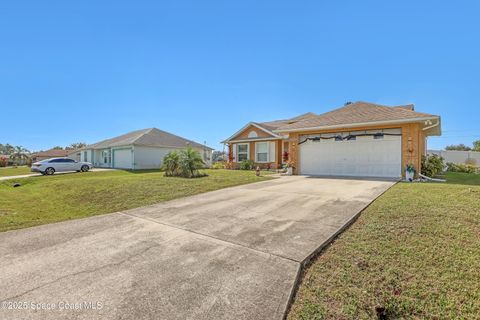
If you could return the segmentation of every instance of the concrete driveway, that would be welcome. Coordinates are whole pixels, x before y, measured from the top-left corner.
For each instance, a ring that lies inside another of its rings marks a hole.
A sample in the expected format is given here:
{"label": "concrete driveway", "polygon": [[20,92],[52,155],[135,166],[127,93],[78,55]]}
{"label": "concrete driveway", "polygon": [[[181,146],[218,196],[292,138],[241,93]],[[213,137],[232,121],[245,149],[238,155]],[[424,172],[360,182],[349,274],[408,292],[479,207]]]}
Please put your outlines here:
{"label": "concrete driveway", "polygon": [[288,305],[302,265],[315,251],[320,249],[373,200],[394,184],[393,182],[299,177],[284,177],[274,180],[225,189],[118,213],[8,232],[0,233],[0,318],[61,319],[281,319]]}

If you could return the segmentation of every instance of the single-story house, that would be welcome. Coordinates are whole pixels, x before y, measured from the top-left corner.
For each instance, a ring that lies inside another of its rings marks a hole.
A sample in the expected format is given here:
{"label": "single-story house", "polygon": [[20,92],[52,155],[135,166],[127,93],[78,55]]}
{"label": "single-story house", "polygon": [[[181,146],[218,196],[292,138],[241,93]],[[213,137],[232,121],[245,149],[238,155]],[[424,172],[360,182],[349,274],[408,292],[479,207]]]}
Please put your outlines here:
{"label": "single-story house", "polygon": [[67,157],[68,154],[74,151],[75,150],[55,149],[50,149],[50,150],[35,152],[30,155],[32,162],[35,162],[51,158],[63,157]]}
{"label": "single-story house", "polygon": [[95,167],[108,168],[133,169],[152,169],[159,168],[162,164],[164,156],[172,151],[183,149],[190,147],[200,152],[207,166],[211,165],[212,153],[213,149],[207,146],[175,135],[155,128],[149,128],[130,132],[120,136],[98,142],[85,147],[69,154],[69,157],[77,161],[82,161],[91,162]]}
{"label": "single-story house", "polygon": [[426,140],[428,136],[437,136],[441,134],[440,116],[414,111],[414,105],[388,106],[364,102],[346,103],[342,108],[321,114],[308,113],[289,119],[266,122],[251,122],[247,124],[222,143],[228,144],[229,160],[236,167],[242,160],[252,160],[259,166],[279,167],[286,163],[292,166],[294,174],[399,178],[403,175],[406,165],[413,165],[418,173],[421,167],[421,157],[426,154]]}

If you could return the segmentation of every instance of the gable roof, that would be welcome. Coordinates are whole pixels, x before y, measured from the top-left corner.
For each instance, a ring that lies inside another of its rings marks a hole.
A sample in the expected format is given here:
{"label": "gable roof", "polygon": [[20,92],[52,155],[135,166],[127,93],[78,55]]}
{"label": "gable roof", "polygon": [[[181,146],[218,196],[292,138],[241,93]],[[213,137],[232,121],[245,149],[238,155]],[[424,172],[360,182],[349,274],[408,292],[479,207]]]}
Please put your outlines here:
{"label": "gable roof", "polygon": [[206,148],[212,150],[214,149],[201,144],[155,128],[149,128],[147,129],[143,129],[130,132],[120,136],[105,140],[87,146],[83,149],[99,149],[130,145],[134,145],[156,147],[167,147],[184,148],[188,146],[199,148]]}
{"label": "gable roof", "polygon": [[413,105],[397,106],[392,107],[359,101],[347,105],[329,112],[324,113],[317,116],[311,117],[289,124],[278,127],[274,132],[282,132],[297,131],[321,128],[322,127],[332,127],[336,126],[372,124],[403,122],[411,122],[439,118],[439,116],[414,111]]}
{"label": "gable roof", "polygon": [[[269,121],[270,122],[250,122],[240,129],[227,139],[221,142],[224,143],[233,140],[237,136],[245,130],[250,126],[254,126],[265,132],[275,138],[281,138],[281,136],[277,134],[274,130],[286,125],[305,119],[312,117],[317,116],[315,113],[309,112],[289,119]],[[249,138],[247,139],[241,139],[244,140],[257,140],[260,138]]]}

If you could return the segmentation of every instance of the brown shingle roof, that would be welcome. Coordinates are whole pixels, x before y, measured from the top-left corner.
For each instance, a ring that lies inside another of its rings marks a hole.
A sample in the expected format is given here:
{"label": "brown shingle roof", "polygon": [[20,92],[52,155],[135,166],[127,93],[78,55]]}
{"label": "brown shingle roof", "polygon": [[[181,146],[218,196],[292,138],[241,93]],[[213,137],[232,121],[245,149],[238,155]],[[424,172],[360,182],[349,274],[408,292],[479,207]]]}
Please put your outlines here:
{"label": "brown shingle roof", "polygon": [[[204,148],[205,146],[198,143],[155,128],[147,128],[149,129],[136,130],[120,136],[98,142],[94,144],[89,145],[84,149],[98,149],[114,147],[118,146],[135,145],[158,147],[173,147],[184,148],[188,146],[200,148]],[[209,146],[205,148],[212,149]]]}
{"label": "brown shingle roof", "polygon": [[317,115],[311,112],[310,112],[291,118],[292,119],[278,120],[268,122],[256,123],[258,125],[266,129],[271,131],[295,122],[307,119],[314,117],[318,116]]}
{"label": "brown shingle roof", "polygon": [[307,118],[293,123],[280,126],[276,130],[280,132],[285,132],[293,130],[313,128],[327,126],[344,125],[388,121],[405,120],[419,118],[438,117],[434,115],[413,111],[413,105],[393,107],[364,102],[355,102],[329,112],[327,112],[317,116]]}
{"label": "brown shingle roof", "polygon": [[50,158],[59,157],[65,157],[73,150],[55,149],[51,149],[49,150],[36,152],[31,154],[32,157],[52,157]]}

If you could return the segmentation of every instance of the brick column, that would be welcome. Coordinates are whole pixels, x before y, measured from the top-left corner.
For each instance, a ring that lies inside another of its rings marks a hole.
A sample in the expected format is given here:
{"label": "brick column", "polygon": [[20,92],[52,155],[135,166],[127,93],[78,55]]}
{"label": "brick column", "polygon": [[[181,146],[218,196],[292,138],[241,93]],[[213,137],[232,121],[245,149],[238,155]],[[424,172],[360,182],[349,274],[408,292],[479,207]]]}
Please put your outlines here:
{"label": "brick column", "polygon": [[289,161],[293,166],[293,172],[294,174],[298,174],[299,170],[298,165],[298,134],[296,133],[291,133],[290,132],[288,142],[289,140],[288,149],[289,157]]}

